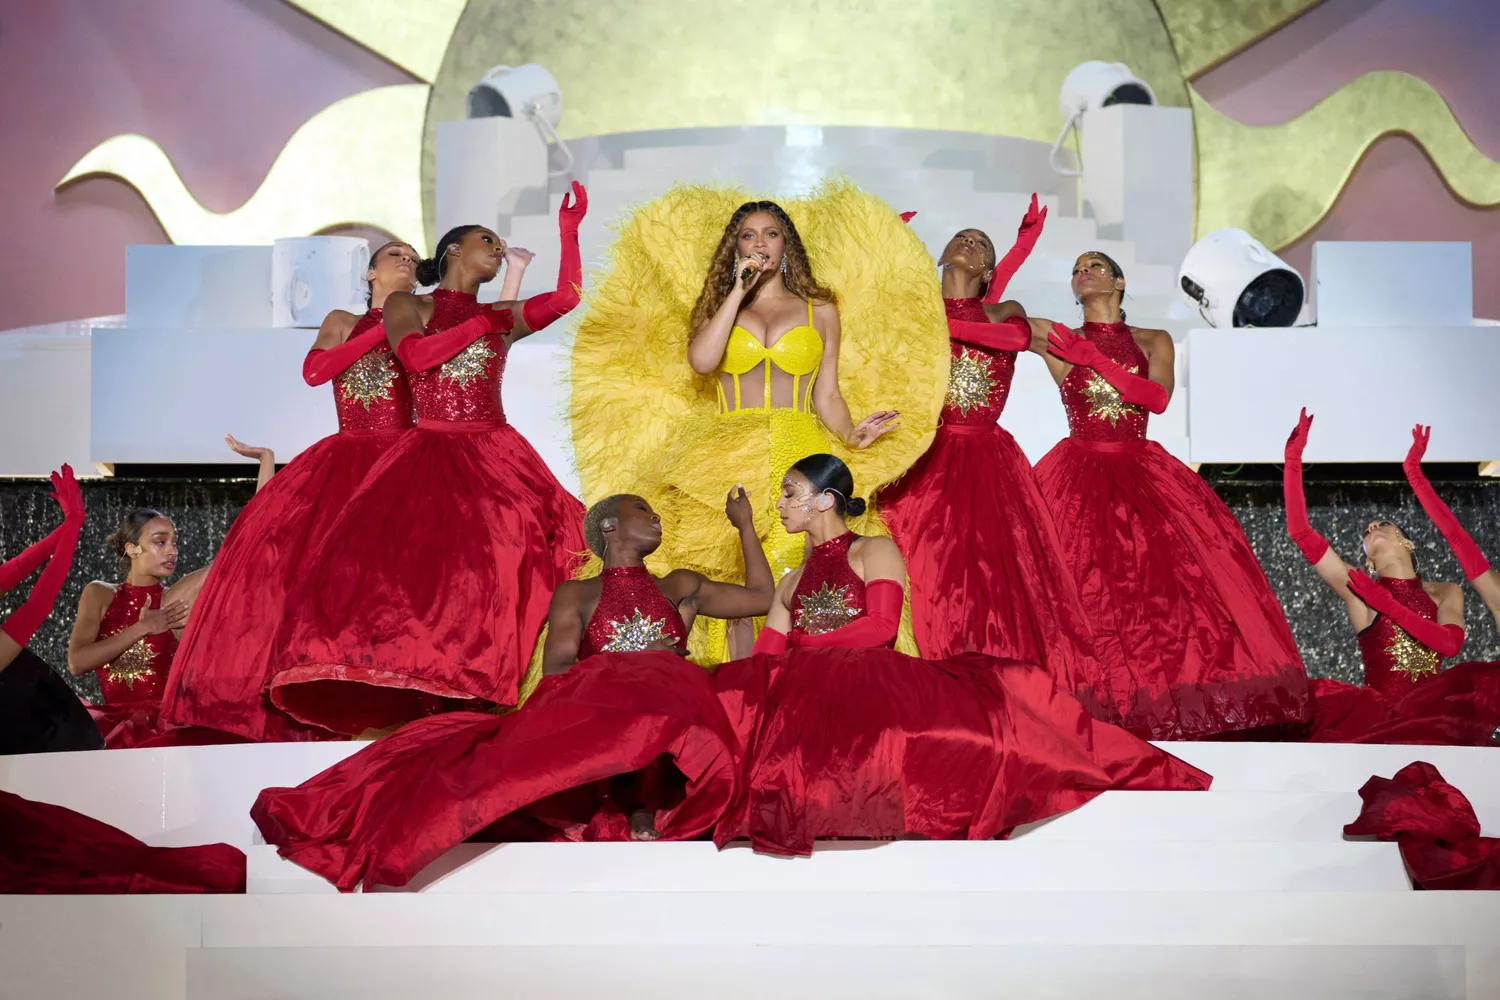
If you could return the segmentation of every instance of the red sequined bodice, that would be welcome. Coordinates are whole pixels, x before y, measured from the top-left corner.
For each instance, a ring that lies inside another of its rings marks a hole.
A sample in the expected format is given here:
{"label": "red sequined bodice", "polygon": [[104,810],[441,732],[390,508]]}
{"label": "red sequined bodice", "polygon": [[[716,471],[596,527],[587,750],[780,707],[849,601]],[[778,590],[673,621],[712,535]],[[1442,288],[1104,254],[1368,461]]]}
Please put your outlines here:
{"label": "red sequined bodice", "polygon": [[[505,421],[501,398],[501,387],[507,348],[502,334],[487,332],[450,360],[432,369],[407,373],[417,417],[424,422]],[[479,304],[473,294],[439,288],[432,293],[434,309],[423,335],[439,333],[489,309],[487,305]]]}
{"label": "red sequined bodice", "polygon": [[[159,703],[178,643],[175,634],[170,630],[163,633],[144,636],[98,671],[102,700],[109,705],[146,702]],[[160,584],[140,588],[123,582],[117,585],[114,595],[102,618],[97,639],[109,638],[137,623],[144,609],[160,607],[163,588]]]}
{"label": "red sequined bodice", "polygon": [[[1425,647],[1385,615],[1377,615],[1373,623],[1358,635],[1358,642],[1365,670],[1365,685],[1389,696],[1398,697],[1409,692],[1417,681],[1436,674],[1442,669],[1442,658],[1438,653]],[[1391,594],[1401,605],[1431,620],[1436,620],[1437,606],[1424,589],[1420,578],[1405,579],[1381,577],[1375,582]]]}
{"label": "red sequined bodice", "polygon": [[[1091,368],[1074,365],[1059,387],[1068,419],[1071,437],[1079,440],[1111,442],[1144,439],[1149,413],[1142,407],[1124,402],[1117,390]],[[1133,374],[1148,375],[1148,361],[1125,323],[1106,324],[1086,322],[1080,332],[1091,341],[1109,358]]]}
{"label": "red sequined bodice", "polygon": [[[996,423],[1006,403],[1015,372],[1016,352],[995,350],[950,340],[951,357],[950,378],[941,418],[941,425],[991,425]],[[989,322],[982,303],[978,298],[944,300],[947,317],[951,320],[974,322]]]}
{"label": "red sequined bodice", "polygon": [[828,633],[867,615],[865,584],[848,563],[850,546],[861,537],[851,532],[846,533],[814,547],[805,562],[790,605],[793,631],[813,635]]}
{"label": "red sequined bodice", "polygon": [[[411,394],[404,369],[387,342],[381,341],[331,382],[341,431],[394,430],[412,426],[415,421]],[[348,335],[349,340],[361,335],[382,322],[383,309],[371,308],[359,319]]]}
{"label": "red sequined bodice", "polygon": [[605,568],[601,574],[601,596],[584,632],[578,656],[582,660],[602,652],[638,652],[663,638],[680,647],[686,640],[687,630],[677,609],[661,592],[654,577],[643,567]]}

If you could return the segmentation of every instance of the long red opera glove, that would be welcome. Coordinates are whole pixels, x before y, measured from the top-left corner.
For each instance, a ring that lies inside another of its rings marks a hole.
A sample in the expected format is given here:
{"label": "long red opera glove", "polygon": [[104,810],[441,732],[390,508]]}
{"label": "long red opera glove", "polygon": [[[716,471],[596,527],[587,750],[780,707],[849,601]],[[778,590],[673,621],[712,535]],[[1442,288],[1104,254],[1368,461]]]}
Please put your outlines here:
{"label": "long red opera glove", "polygon": [[1465,630],[1460,625],[1442,625],[1421,615],[1402,604],[1388,591],[1381,587],[1362,570],[1355,569],[1349,572],[1349,588],[1370,607],[1379,613],[1387,616],[1421,644],[1445,657],[1456,656],[1462,647],[1465,639]]}
{"label": "long red opera glove", "polygon": [[310,350],[304,361],[303,370],[304,381],[311,387],[324,384],[341,374],[367,353],[387,338],[383,323],[377,323],[369,329],[333,348]]}
{"label": "long red opera glove", "polygon": [[949,319],[948,324],[951,339],[963,343],[995,350],[1008,351],[1020,351],[1028,348],[1031,341],[1031,328],[1023,317],[1010,317],[998,322],[984,322]]}
{"label": "long red opera glove", "polygon": [[866,587],[867,614],[845,626],[814,636],[795,629],[788,637],[788,642],[795,647],[822,647],[861,648],[887,645],[895,639],[898,631],[904,591],[902,586],[894,581],[882,579],[870,582]]}
{"label": "long red opera glove", "polygon": [[526,299],[522,306],[522,319],[531,331],[541,330],[570,311],[578,305],[582,279],[581,260],[578,237],[578,228],[587,210],[587,196],[585,188],[575,180],[572,184],[572,200],[565,194],[559,213],[561,253],[557,285],[554,290]]}
{"label": "long red opera glove", "polygon": [[1059,323],[1053,323],[1053,330],[1048,339],[1049,352],[1067,362],[1094,370],[1118,391],[1126,403],[1141,406],[1155,414],[1162,414],[1170,401],[1165,388],[1146,377],[1131,373],[1109,358],[1091,341]]}
{"label": "long red opera glove", "polygon": [[786,634],[768,626],[763,627],[752,649],[752,654],[778,654],[786,651],[788,644]]}
{"label": "long red opera glove", "polygon": [[1431,429],[1420,424],[1413,428],[1413,443],[1403,463],[1404,472],[1423,509],[1438,528],[1456,557],[1467,580],[1473,580],[1489,572],[1490,564],[1470,535],[1465,531],[1451,511],[1436,494],[1420,466],[1430,437]]}
{"label": "long red opera glove", "polygon": [[456,356],[481,337],[489,333],[507,333],[513,328],[514,319],[510,309],[488,309],[446,330],[430,335],[414,332],[404,337],[397,346],[396,353],[403,365],[410,371],[423,371],[440,365]]}
{"label": "long red opera glove", "polygon": [[1308,437],[1312,419],[1303,407],[1297,426],[1289,436],[1284,453],[1283,490],[1288,534],[1310,564],[1316,564],[1329,549],[1329,543],[1311,527],[1307,514],[1302,477],[1302,456]]}
{"label": "long red opera glove", "polygon": [[59,473],[53,473],[54,497],[62,508],[65,522],[59,531],[55,548],[45,570],[41,574],[25,603],[0,624],[0,630],[23,648],[52,610],[71,566],[76,546],[85,518],[82,496],[70,466],[64,465]]}
{"label": "long red opera glove", "polygon": [[12,559],[0,565],[0,593],[7,593],[38,568],[43,565],[54,552],[66,524],[57,527],[43,539],[28,547]]}
{"label": "long red opera glove", "polygon": [[1047,211],[1045,207],[1039,209],[1037,196],[1034,192],[1029,208],[1023,217],[1014,244],[994,268],[987,292],[983,300],[986,305],[1000,302],[1008,283],[1032,251],[1043,230]]}

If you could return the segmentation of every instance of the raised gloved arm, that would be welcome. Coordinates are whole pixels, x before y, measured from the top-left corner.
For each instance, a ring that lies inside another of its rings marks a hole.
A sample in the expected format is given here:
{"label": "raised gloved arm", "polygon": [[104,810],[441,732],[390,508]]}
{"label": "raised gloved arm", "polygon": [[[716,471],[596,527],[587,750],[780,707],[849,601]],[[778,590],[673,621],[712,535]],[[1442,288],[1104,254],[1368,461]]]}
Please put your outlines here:
{"label": "raised gloved arm", "polygon": [[1303,407],[1297,426],[1289,436],[1284,450],[1283,489],[1288,533],[1309,564],[1316,565],[1329,550],[1329,543],[1311,527],[1308,517],[1302,478],[1302,457],[1308,438],[1312,420]]}
{"label": "raised gloved arm", "polygon": [[57,539],[46,567],[33,587],[27,600],[0,625],[0,629],[19,646],[24,647],[52,610],[70,569],[77,543],[85,518],[82,496],[70,466],[64,465],[59,473],[53,473],[54,497],[64,511],[64,524],[55,532]]}
{"label": "raised gloved arm", "polygon": [[1404,472],[1423,509],[1443,536],[1459,562],[1465,579],[1472,581],[1484,576],[1490,569],[1489,563],[1473,539],[1460,524],[1449,508],[1437,495],[1421,468],[1421,462],[1430,438],[1431,429],[1418,424],[1413,430],[1413,443],[1403,463]]}
{"label": "raised gloved arm", "polygon": [[575,180],[572,184],[572,199],[565,195],[559,213],[561,252],[557,284],[554,290],[526,299],[521,308],[522,327],[514,333],[517,338],[542,329],[566,314],[579,304],[582,274],[578,234],[579,226],[587,211],[587,195],[584,187]]}
{"label": "raised gloved arm", "polygon": [[1025,214],[1018,230],[1017,237],[1011,249],[999,260],[994,268],[987,292],[983,300],[986,305],[1000,302],[1008,283],[1029,256],[1043,231],[1047,209],[1038,207],[1038,198],[1034,192],[1028,210]]}

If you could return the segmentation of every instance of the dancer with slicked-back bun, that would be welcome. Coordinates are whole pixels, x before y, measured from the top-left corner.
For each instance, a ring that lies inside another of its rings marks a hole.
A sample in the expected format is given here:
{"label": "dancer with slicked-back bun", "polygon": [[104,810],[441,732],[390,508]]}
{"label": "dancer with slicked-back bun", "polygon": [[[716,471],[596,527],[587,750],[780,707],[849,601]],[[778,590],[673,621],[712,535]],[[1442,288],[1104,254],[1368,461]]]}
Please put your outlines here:
{"label": "dancer with slicked-back bun", "polygon": [[997,423],[1009,395],[1018,352],[1034,349],[1032,334],[1019,303],[1002,300],[1005,286],[1041,233],[1046,214],[1034,200],[1021,224],[1015,246],[1001,259],[987,234],[977,229],[962,229],[949,241],[939,262],[951,345],[949,386],[941,422],[931,448],[906,476],[879,493],[884,517],[904,556],[910,576],[912,622],[923,656],[940,657],[975,651],[1043,664],[1072,691],[1092,691],[1081,679],[1093,673],[1094,646],[1072,574],[1061,555],[1051,516],[1036,486],[1031,466],[1012,436]]}
{"label": "dancer with slicked-back bun", "polygon": [[575,183],[559,214],[562,254],[557,288],[524,301],[477,302],[478,287],[496,277],[507,252],[505,242],[486,226],[460,226],[443,235],[434,258],[420,262],[416,281],[439,286],[427,296],[395,291],[385,302],[385,339],[407,371],[417,422],[375,465],[329,529],[291,595],[278,640],[278,671],[269,679],[271,703],[300,722],[350,736],[382,730],[440,711],[517,705],[523,696],[527,667],[553,588],[570,576],[582,547],[582,505],[564,489],[528,442],[506,420],[501,401],[501,379],[510,345],[560,318],[577,304],[582,276],[577,230],[586,209],[585,191]]}
{"label": "dancer with slicked-back bun", "polygon": [[331,384],[340,430],[316,442],[265,483],[237,518],[226,537],[199,598],[167,684],[162,710],[168,721],[218,728],[251,741],[336,739],[340,734],[295,720],[271,704],[266,689],[277,665],[272,652],[290,588],[306,571],[309,558],[370,469],[415,423],[405,370],[387,342],[383,319],[386,302],[393,293],[409,293],[415,286],[419,254],[408,244],[392,241],[375,250],[366,273],[370,307],[361,317],[339,309],[327,315],[302,368],[308,386]]}
{"label": "dancer with slicked-back bun", "polygon": [[[1312,741],[1491,746],[1500,723],[1500,663],[1465,662],[1443,670],[1443,660],[1458,656],[1466,639],[1461,585],[1424,579],[1418,572],[1413,543],[1394,521],[1379,518],[1368,523],[1362,537],[1365,569],[1349,565],[1309,523],[1302,481],[1302,458],[1314,420],[1304,409],[1285,446],[1284,490],[1288,534],[1322,581],[1344,601],[1364,666],[1364,684],[1358,687],[1331,679],[1313,680],[1314,713]],[[1456,522],[1422,476],[1419,463],[1428,431],[1418,426],[1407,473],[1458,556],[1466,574],[1478,577],[1488,572],[1488,565]]]}
{"label": "dancer with slicked-back bun", "polygon": [[1095,250],[1079,256],[1073,268],[1072,288],[1086,319],[1079,333],[1050,320],[1029,320],[1061,394],[1071,432],[1037,463],[1035,472],[1090,621],[1098,658],[1092,676],[1082,678],[1080,696],[1134,733],[1150,739],[1183,740],[1252,735],[1275,738],[1302,733],[1309,717],[1308,679],[1281,607],[1233,514],[1196,473],[1145,436],[1149,414],[1164,412],[1174,385],[1174,346],[1167,331],[1129,327],[1121,304],[1127,283],[1119,265]]}
{"label": "dancer with slicked-back bun", "polygon": [[785,476],[778,510],[785,529],[812,542],[807,562],[783,578],[755,650],[759,655],[720,666],[713,679],[744,753],[737,799],[714,833],[720,845],[747,836],[756,849],[778,854],[806,854],[822,838],[985,839],[1081,805],[1107,788],[1206,789],[1209,776],[1114,726],[1097,720],[1043,668],[1023,661],[975,654],[920,660],[894,651],[906,575],[900,552],[890,539],[855,535],[846,522],[864,508],[847,465],[832,455],[810,455],[793,464]]}

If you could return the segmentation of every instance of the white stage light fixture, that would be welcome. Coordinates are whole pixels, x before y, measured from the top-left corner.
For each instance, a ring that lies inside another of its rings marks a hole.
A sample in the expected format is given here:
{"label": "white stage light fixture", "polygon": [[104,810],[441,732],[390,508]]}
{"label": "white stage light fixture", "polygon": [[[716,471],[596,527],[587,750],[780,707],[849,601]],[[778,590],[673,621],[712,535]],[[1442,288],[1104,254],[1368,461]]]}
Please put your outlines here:
{"label": "white stage light fixture", "polygon": [[1305,300],[1306,290],[1302,277],[1284,261],[1243,230],[1221,229],[1208,234],[1194,244],[1185,257],[1179,271],[1179,286],[1184,297],[1211,327],[1289,327],[1295,324]]}
{"label": "white stage light fixture", "polygon": [[273,245],[271,267],[272,291],[272,325],[278,328],[318,328],[329,312],[339,308],[361,315],[367,308],[367,285],[364,278],[370,259],[370,248],[364,239],[351,237],[315,236],[279,239]]}
{"label": "white stage light fixture", "polygon": [[542,134],[544,139],[557,147],[564,157],[564,167],[548,171],[552,177],[569,173],[573,163],[573,155],[555,131],[564,109],[559,84],[546,68],[537,64],[525,64],[519,67],[495,66],[467,93],[467,118],[498,117],[527,118]]}
{"label": "white stage light fixture", "polygon": [[1078,64],[1065,78],[1060,90],[1059,108],[1065,123],[1049,155],[1049,162],[1056,172],[1076,177],[1082,171],[1060,165],[1057,157],[1070,131],[1075,129],[1084,112],[1117,104],[1155,105],[1157,101],[1153,90],[1147,82],[1135,76],[1125,64],[1094,60]]}

